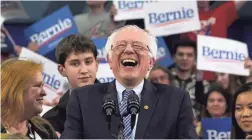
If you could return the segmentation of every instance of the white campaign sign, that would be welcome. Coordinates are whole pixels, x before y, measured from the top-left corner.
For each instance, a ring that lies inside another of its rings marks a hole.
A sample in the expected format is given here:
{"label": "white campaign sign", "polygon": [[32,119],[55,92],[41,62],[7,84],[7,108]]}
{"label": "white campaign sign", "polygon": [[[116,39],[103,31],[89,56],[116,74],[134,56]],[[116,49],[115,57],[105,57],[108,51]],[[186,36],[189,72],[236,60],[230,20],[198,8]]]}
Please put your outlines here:
{"label": "white campaign sign", "polygon": [[113,2],[115,6],[116,10],[117,8],[117,13],[114,18],[115,21],[127,20],[136,19],[142,19],[144,16],[144,6],[147,4],[152,3],[157,1],[151,0],[114,0]]}
{"label": "white campaign sign", "polygon": [[105,83],[110,82],[114,80],[114,75],[111,69],[110,68],[108,63],[100,63],[98,67],[98,69],[96,77],[101,83]]}
{"label": "white campaign sign", "polygon": [[145,5],[144,8],[144,20],[146,29],[152,34],[156,36],[161,36],[170,35],[187,32],[198,30],[200,29],[200,22],[198,12],[197,4],[196,0],[192,0],[194,1],[161,1],[154,3]]}
{"label": "white campaign sign", "polygon": [[205,36],[203,35],[198,35],[197,38],[197,69],[218,72],[227,73],[231,74],[248,76],[249,74],[249,70],[245,69],[244,66],[244,61],[247,56],[248,58],[248,49],[246,44],[238,41],[216,37]]}
{"label": "white campaign sign", "polygon": [[58,93],[64,94],[65,93],[67,89],[66,88],[67,80],[63,77],[62,77],[58,71],[57,66],[57,64],[50,60],[28,49],[23,47],[21,53],[19,57],[19,59],[24,59],[33,60],[37,62],[39,62],[43,64],[43,73],[44,89],[47,95],[43,99],[47,102],[52,102],[52,100],[56,97]]}

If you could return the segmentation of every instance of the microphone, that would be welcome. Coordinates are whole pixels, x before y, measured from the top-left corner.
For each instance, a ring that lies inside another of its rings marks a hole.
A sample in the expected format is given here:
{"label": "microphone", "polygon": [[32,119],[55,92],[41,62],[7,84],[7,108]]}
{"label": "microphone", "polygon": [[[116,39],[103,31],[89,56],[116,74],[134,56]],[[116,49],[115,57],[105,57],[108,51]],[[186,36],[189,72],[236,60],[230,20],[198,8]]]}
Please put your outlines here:
{"label": "microphone", "polygon": [[106,119],[108,126],[109,131],[110,131],[111,125],[111,118],[114,113],[115,115],[115,102],[112,98],[110,94],[108,94],[104,97],[103,101],[103,105],[102,108],[105,115],[106,115]]}
{"label": "microphone", "polygon": [[131,113],[131,129],[133,130],[135,124],[136,116],[140,111],[140,107],[139,98],[137,94],[135,93],[133,93],[129,95],[128,98],[127,105],[128,103],[127,110],[130,115]]}

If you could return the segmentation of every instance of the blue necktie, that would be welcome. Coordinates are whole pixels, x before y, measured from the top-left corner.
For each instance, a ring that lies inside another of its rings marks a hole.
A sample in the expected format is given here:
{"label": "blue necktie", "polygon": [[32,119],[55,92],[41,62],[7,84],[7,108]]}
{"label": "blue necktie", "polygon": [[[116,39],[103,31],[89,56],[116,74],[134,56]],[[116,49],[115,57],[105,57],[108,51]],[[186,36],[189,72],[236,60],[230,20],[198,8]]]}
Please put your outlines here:
{"label": "blue necktie", "polygon": [[[123,118],[124,128],[123,132],[124,134],[124,139],[131,139],[132,134],[131,125],[131,116],[130,114],[128,115]],[[123,115],[126,111],[127,113],[127,104],[128,96],[133,93],[135,92],[132,90],[127,90],[127,89],[123,91],[123,97],[122,101],[120,105],[120,114]]]}

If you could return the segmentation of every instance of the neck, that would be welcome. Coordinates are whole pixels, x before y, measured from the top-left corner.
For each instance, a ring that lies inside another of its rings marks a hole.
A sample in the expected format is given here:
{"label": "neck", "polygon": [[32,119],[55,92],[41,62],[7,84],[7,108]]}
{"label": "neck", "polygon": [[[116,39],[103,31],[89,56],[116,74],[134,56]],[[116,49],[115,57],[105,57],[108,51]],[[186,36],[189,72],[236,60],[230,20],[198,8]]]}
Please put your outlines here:
{"label": "neck", "polygon": [[19,121],[15,123],[10,126],[6,126],[6,129],[8,132],[13,134],[14,133],[20,133],[24,135],[26,135],[28,130],[27,125],[27,120],[22,120],[24,121]]}
{"label": "neck", "polygon": [[223,115],[212,115],[212,118],[222,118],[226,116],[225,114]]}
{"label": "neck", "polygon": [[98,15],[104,13],[105,10],[103,5],[91,5],[93,6],[89,6],[89,11],[91,15]]}
{"label": "neck", "polygon": [[183,80],[187,80],[191,75],[191,71],[183,71],[179,70],[178,73],[178,77]]}
{"label": "neck", "polygon": [[124,82],[118,81],[127,89],[133,89],[137,86],[143,81],[141,80],[142,81],[129,80],[127,79],[123,81]]}

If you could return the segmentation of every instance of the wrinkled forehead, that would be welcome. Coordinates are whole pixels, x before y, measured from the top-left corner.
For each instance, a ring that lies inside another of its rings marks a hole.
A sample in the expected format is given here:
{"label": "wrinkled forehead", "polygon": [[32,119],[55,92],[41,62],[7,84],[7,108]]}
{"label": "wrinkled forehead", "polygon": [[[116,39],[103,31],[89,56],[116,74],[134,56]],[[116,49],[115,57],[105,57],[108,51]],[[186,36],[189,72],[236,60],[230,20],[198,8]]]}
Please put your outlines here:
{"label": "wrinkled forehead", "polygon": [[130,28],[125,28],[120,30],[115,36],[113,42],[113,44],[116,44],[116,42],[124,40],[131,41],[136,41],[141,42],[147,45],[149,45],[149,41],[148,37],[149,35],[144,30],[132,27],[128,27]]}

